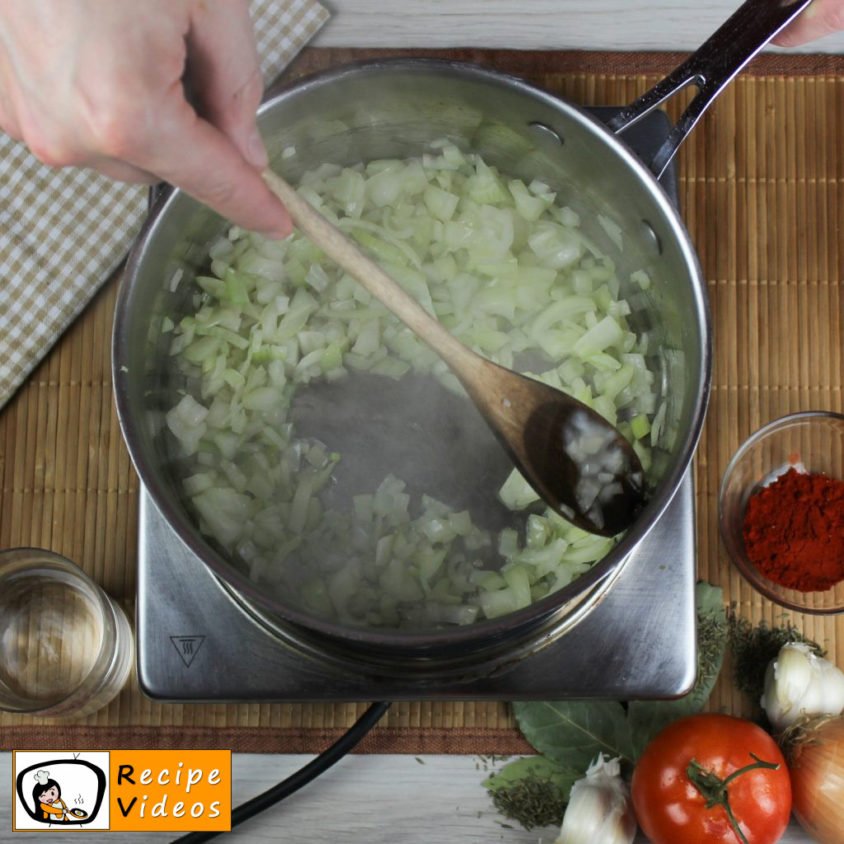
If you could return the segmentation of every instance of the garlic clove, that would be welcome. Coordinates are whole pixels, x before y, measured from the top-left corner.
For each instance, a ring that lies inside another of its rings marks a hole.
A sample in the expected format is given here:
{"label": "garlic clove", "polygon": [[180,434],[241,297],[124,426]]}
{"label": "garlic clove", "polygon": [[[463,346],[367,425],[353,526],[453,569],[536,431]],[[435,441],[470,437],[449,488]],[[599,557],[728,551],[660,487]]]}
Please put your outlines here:
{"label": "garlic clove", "polygon": [[824,664],[822,665],[823,677],[822,683],[825,691],[825,695],[827,703],[830,708],[837,707],[837,711],[826,713],[829,714],[837,715],[844,711],[844,671],[842,671],[830,662],[824,660]]}
{"label": "garlic clove", "polygon": [[565,814],[557,844],[583,844],[602,840],[601,833],[612,810],[611,799],[598,787],[588,785],[573,793]]}
{"label": "garlic clove", "polygon": [[788,643],[781,648],[777,656],[766,668],[764,691],[760,702],[772,725],[779,731],[793,725],[800,717],[816,715],[837,715],[844,711],[844,673],[828,660],[818,656],[805,643]]}
{"label": "garlic clove", "polygon": [[772,664],[776,683],[775,687],[777,700],[785,714],[790,714],[796,701],[800,701],[804,697],[812,682],[814,673],[810,662],[808,649],[788,646],[781,648],[777,660]]}
{"label": "garlic clove", "polygon": [[605,760],[602,753],[588,769],[586,775],[572,786],[560,833],[554,844],[631,844],[635,837],[637,826],[626,783],[621,779],[619,759]]}

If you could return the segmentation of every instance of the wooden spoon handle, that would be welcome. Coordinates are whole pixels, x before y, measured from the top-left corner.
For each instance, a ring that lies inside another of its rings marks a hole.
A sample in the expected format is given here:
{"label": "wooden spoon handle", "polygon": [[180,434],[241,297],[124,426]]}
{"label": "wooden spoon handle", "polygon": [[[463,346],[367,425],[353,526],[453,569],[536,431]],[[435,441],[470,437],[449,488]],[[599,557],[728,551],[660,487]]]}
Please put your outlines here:
{"label": "wooden spoon handle", "polygon": [[358,281],[361,285],[439,354],[461,380],[475,372],[485,361],[455,338],[393,279],[366,255],[335,226],[304,199],[286,181],[271,170],[267,170],[262,174],[266,183],[285,205],[297,227],[343,269]]}

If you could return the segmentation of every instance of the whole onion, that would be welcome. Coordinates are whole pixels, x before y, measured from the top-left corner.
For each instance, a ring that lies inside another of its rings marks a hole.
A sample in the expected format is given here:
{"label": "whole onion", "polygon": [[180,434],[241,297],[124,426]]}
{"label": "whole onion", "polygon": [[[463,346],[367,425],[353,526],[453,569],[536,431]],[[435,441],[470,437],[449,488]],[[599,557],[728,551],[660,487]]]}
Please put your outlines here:
{"label": "whole onion", "polygon": [[844,839],[844,716],[815,718],[797,727],[788,738],[793,797],[793,811],[800,824],[815,840],[824,844],[840,844]]}

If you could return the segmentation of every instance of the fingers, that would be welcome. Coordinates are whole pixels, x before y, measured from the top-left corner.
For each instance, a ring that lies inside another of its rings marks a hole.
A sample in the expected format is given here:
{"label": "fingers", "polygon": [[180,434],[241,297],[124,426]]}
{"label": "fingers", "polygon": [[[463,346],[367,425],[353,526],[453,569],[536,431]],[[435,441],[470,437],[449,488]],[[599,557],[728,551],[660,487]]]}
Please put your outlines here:
{"label": "fingers", "polygon": [[288,213],[281,203],[269,190],[255,167],[248,163],[228,137],[216,127],[198,117],[178,93],[174,93],[159,117],[156,134],[145,148],[136,150],[135,163],[175,185],[241,226],[275,237],[286,237],[293,228]]}
{"label": "fingers", "polygon": [[182,85],[173,78],[157,105],[153,130],[148,126],[124,135],[128,148],[117,147],[115,156],[178,187],[242,227],[276,237],[286,237],[293,227],[286,209],[269,190],[260,175],[267,162],[266,151],[257,130],[255,114],[262,94],[262,83],[247,0],[207,0],[191,4],[185,44],[189,74],[194,83],[198,115],[184,97]]}
{"label": "fingers", "polygon": [[[0,18],[0,124],[9,133],[24,140],[39,159],[52,166],[88,166],[119,180],[144,183],[165,180],[187,192],[240,226],[284,238],[291,230],[290,216],[259,175],[266,165],[266,152],[256,129],[255,113],[263,90],[246,0],[145,0],[142,12],[136,0],[5,0]],[[185,98],[181,79],[187,65],[201,88],[198,115]]]}
{"label": "fingers", "polygon": [[231,138],[245,159],[258,169],[263,170],[267,165],[267,157],[263,142],[257,130],[255,116],[263,91],[263,85],[248,6],[243,0],[208,0],[192,10],[191,28],[188,39],[188,60],[192,77],[202,82],[197,91],[200,113],[211,123]]}
{"label": "fingers", "polygon": [[89,166],[98,172],[114,180],[134,184],[154,184],[161,181],[158,177],[144,170],[114,159],[104,158],[90,162]]}
{"label": "fingers", "polygon": [[804,12],[788,27],[779,34],[773,41],[777,46],[792,47],[804,44],[830,34],[844,29],[844,0],[814,0]]}

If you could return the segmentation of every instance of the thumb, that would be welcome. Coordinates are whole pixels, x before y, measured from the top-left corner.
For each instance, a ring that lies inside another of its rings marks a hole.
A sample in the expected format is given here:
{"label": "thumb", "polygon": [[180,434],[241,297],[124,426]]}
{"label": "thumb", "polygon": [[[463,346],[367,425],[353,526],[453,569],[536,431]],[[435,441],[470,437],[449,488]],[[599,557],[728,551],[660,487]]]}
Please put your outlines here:
{"label": "thumb", "polygon": [[794,47],[820,38],[840,30],[844,29],[844,3],[840,0],[814,0],[789,26],[773,39],[773,43],[785,47]]}
{"label": "thumb", "polygon": [[189,75],[196,84],[193,99],[202,116],[231,140],[246,161],[259,170],[263,170],[268,162],[265,146],[257,128],[255,115],[263,92],[263,84],[255,42],[253,27],[246,0],[207,0],[196,4],[191,13],[191,27],[187,37]]}

